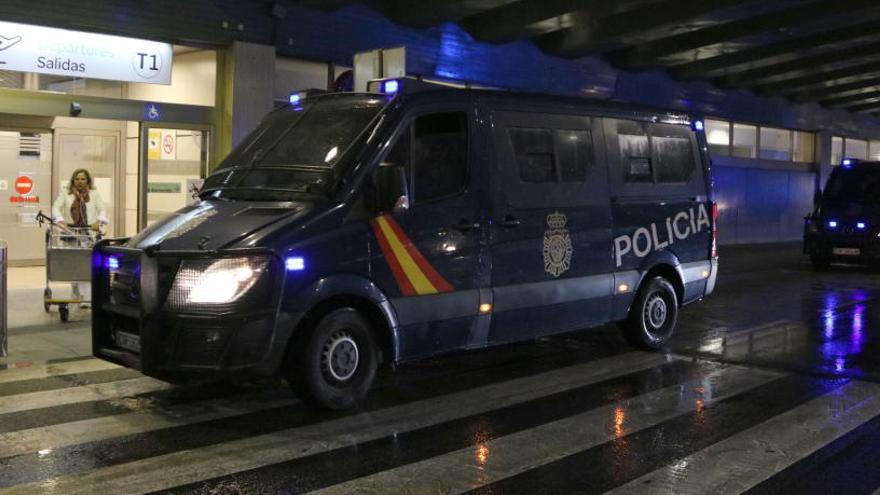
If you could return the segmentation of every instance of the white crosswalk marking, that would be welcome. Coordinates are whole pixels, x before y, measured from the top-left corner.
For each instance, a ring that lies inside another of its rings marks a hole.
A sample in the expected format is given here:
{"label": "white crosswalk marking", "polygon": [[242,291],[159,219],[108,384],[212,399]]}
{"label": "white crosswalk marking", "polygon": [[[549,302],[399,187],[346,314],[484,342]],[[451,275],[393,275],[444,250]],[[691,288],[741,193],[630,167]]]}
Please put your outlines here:
{"label": "white crosswalk marking", "polygon": [[95,359],[86,359],[82,360],[51,364],[44,364],[20,368],[0,370],[0,384],[26,380],[30,380],[44,378],[51,376],[59,376],[113,369],[122,369],[117,365],[103,360]]}
{"label": "white crosswalk marking", "polygon": [[[420,462],[407,465],[315,492],[322,495],[368,493],[461,493],[543,465],[564,457],[662,422],[694,410],[701,395],[696,391],[705,380],[701,378],[684,384],[672,386],[540,426]],[[729,367],[713,373],[709,378],[728,393],[704,401],[708,403],[741,393],[780,377],[778,373],[749,370],[737,367]]]}
{"label": "white crosswalk marking", "polygon": [[[486,419],[498,409],[531,401],[539,408],[543,397],[650,369],[636,381],[622,381],[620,398],[606,397],[592,410],[573,408],[569,416],[541,424],[529,422],[507,434],[488,434],[487,440],[455,444],[454,450],[420,460],[400,458],[387,469],[317,490],[317,494],[461,493],[520,475],[529,476],[531,471],[614,440],[626,441],[629,435],[668,422],[703,407],[710,412],[715,402],[738,396],[763,385],[785,388],[785,373],[747,366],[694,362],[696,375],[683,375],[680,368],[657,369],[659,365],[683,361],[683,356],[633,352],[349,416],[323,418],[259,435],[232,435],[236,439],[216,443],[196,441],[197,447],[176,447],[167,444],[171,431],[152,438],[151,433],[173,428],[190,438],[206,422],[217,420],[247,421],[247,414],[292,406],[298,402],[287,389],[260,387],[225,397],[197,400],[189,394],[171,395],[156,401],[137,399],[140,394],[169,389],[174,386],[146,377],[53,390],[21,393],[0,397],[0,415],[15,413],[24,430],[0,432],[0,486],[11,485],[0,493],[135,493],[165,490],[313,456],[438,425],[441,433],[445,423],[472,416]],[[753,487],[880,414],[880,384],[853,381],[716,443],[616,488],[614,493],[737,493]],[[138,402],[137,406],[106,414],[97,409],[91,418],[72,408],[65,422],[63,407],[41,427],[19,413],[49,407],[95,401]],[[112,369],[87,359],[59,369],[36,370],[0,384],[12,384],[7,393],[19,389],[40,390],[40,378]],[[126,449],[125,442],[136,442],[139,434],[149,446],[130,458],[122,450],[105,458],[104,448]],[[51,465],[69,455],[84,456],[71,470],[58,470]],[[632,396],[634,383],[654,384],[652,391]],[[275,418],[281,411],[270,411],[259,418]],[[32,384],[16,384],[23,380],[38,380]],[[303,410],[291,407],[292,415]],[[666,386],[659,389],[661,376]]]}
{"label": "white crosswalk marking", "polygon": [[185,426],[218,419],[246,414],[268,409],[295,405],[299,401],[292,398],[269,400],[250,400],[246,397],[242,397],[237,400],[222,399],[164,407],[159,411],[148,409],[130,413],[78,421],[0,434],[0,458],[42,451],[44,452],[68,446],[109,439],[121,436],[146,433],[164,428]]}
{"label": "white crosswalk marking", "polygon": [[641,494],[658,493],[696,494],[711,493],[716,494],[741,493],[812,453],[874,417],[880,414],[880,385],[866,382],[852,382],[751,428],[626,484],[612,492],[616,494]]}
{"label": "white crosswalk marking", "polygon": [[36,392],[0,397],[0,414],[16,412],[88,401],[113,399],[162,390],[171,389],[173,385],[150,378],[146,377],[68,388],[61,391],[53,390]]}
{"label": "white crosswalk marking", "polygon": [[657,366],[667,361],[666,357],[655,354],[634,352],[628,354],[568,367],[526,377],[357,415],[191,450],[169,454],[74,475],[60,477],[10,488],[0,493],[28,493],[51,490],[57,493],[134,492],[154,491],[328,451],[518,403]]}

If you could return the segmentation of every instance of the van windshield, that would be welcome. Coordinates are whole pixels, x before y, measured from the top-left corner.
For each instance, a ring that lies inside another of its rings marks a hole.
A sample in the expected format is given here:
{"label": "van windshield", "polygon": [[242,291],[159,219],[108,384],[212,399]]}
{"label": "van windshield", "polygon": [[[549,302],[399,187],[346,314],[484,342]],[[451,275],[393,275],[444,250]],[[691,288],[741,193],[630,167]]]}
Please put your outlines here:
{"label": "van windshield", "polygon": [[336,166],[352,145],[376,117],[387,101],[374,95],[332,94],[303,100],[300,104],[287,106],[274,111],[230,154],[206,180],[201,192],[202,197],[250,200],[292,200],[301,195],[327,195],[338,176]]}
{"label": "van windshield", "polygon": [[860,202],[876,204],[880,203],[880,166],[865,166],[853,168],[848,170],[842,169],[835,170],[828,182],[824,193],[823,198],[833,201],[841,201]]}

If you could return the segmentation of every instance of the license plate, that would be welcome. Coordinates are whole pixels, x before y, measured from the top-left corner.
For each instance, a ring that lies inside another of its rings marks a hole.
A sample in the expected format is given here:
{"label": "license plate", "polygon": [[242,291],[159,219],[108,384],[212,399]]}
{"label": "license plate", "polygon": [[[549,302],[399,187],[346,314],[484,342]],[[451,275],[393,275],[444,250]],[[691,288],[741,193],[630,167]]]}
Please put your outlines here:
{"label": "license plate", "polygon": [[125,332],[120,331],[116,331],[115,336],[116,344],[120,347],[130,351],[140,353],[141,349],[139,336]]}
{"label": "license plate", "polygon": [[860,249],[854,248],[833,248],[832,253],[833,255],[856,256],[860,255]]}

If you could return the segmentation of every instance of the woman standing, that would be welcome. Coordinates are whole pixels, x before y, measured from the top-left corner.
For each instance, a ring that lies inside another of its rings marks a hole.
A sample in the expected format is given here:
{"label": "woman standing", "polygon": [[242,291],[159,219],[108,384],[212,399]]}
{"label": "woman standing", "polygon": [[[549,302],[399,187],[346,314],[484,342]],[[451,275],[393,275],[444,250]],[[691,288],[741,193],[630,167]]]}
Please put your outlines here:
{"label": "woman standing", "polygon": [[[73,172],[68,186],[61,191],[52,206],[52,213],[53,221],[60,226],[99,231],[101,227],[109,223],[106,213],[106,206],[99,193],[95,190],[91,174],[85,169],[78,169]],[[82,300],[79,283],[75,281],[72,285],[74,299]]]}
{"label": "woman standing", "polygon": [[81,228],[90,228],[97,231],[100,227],[109,223],[106,213],[106,207],[99,193],[95,190],[91,174],[85,169],[77,169],[73,173],[67,187],[61,191],[52,206],[53,221],[62,225]]}

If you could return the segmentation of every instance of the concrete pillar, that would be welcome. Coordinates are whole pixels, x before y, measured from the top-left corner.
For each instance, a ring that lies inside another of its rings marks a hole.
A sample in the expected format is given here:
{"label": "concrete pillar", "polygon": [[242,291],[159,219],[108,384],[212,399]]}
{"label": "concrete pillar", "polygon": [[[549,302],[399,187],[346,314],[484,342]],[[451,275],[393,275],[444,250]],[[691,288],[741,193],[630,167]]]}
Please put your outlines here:
{"label": "concrete pillar", "polygon": [[217,80],[216,89],[214,155],[210,165],[211,169],[221,160],[257,126],[264,116],[273,109],[273,86],[275,78],[275,48],[272,46],[240,42],[236,41],[224,50],[217,50]]}
{"label": "concrete pillar", "polygon": [[831,172],[832,168],[831,160],[832,150],[832,132],[829,130],[823,130],[816,133],[816,147],[815,151],[816,155],[816,189],[822,188]]}

